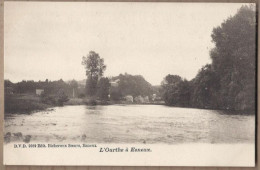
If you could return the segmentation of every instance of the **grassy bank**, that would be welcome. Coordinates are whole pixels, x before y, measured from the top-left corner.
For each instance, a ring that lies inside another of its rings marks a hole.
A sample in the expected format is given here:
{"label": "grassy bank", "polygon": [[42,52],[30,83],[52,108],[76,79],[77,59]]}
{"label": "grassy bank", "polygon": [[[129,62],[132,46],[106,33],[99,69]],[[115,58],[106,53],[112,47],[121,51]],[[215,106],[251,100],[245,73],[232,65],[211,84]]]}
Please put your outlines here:
{"label": "grassy bank", "polygon": [[[33,112],[38,111],[45,110],[52,107],[59,106],[56,104],[51,103],[53,102],[43,102],[41,98],[42,97],[37,96],[34,94],[15,94],[11,95],[5,96],[5,113],[11,113],[29,114]],[[84,98],[85,99],[77,98],[70,98],[66,103],[65,101],[64,105],[106,105],[121,104],[134,105],[138,104],[139,105],[162,105],[165,103],[138,103],[134,103],[123,101],[102,101],[94,99]]]}
{"label": "grassy bank", "polygon": [[19,113],[23,114],[27,113],[28,114],[34,111],[44,110],[48,108],[53,107],[53,105],[51,105],[45,104],[41,102],[40,97],[34,95],[28,94],[17,94],[13,95],[5,96],[5,113]]}

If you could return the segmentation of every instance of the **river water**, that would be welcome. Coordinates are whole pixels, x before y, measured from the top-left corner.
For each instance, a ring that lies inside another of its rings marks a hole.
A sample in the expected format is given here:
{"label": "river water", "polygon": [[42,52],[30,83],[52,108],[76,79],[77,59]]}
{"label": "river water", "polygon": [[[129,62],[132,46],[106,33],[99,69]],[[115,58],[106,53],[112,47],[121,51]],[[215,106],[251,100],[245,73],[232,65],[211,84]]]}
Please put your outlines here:
{"label": "river water", "polygon": [[18,114],[6,115],[5,120],[5,133],[12,133],[11,141],[22,141],[26,135],[30,135],[30,142],[34,141],[47,142],[66,142],[68,141],[94,143],[137,143],[158,144],[162,143],[167,144],[190,143],[254,143],[255,129],[255,115],[226,114],[222,111],[187,108],[170,107],[159,105],[120,105],[98,106],[87,106],[82,105],[78,106],[72,106],[56,107],[51,111],[41,111],[29,115],[23,114]]}

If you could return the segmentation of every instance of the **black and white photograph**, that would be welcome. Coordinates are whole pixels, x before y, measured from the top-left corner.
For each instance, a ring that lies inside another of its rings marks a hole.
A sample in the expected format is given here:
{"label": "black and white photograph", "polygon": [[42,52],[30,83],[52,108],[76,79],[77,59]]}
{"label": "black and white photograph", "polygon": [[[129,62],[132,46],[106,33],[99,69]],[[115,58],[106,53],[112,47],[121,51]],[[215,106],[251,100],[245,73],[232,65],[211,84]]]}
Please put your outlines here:
{"label": "black and white photograph", "polygon": [[8,165],[100,165],[167,166],[255,166],[256,91],[257,31],[256,3],[188,3],[166,2],[64,2],[6,1],[4,7],[4,163]]}

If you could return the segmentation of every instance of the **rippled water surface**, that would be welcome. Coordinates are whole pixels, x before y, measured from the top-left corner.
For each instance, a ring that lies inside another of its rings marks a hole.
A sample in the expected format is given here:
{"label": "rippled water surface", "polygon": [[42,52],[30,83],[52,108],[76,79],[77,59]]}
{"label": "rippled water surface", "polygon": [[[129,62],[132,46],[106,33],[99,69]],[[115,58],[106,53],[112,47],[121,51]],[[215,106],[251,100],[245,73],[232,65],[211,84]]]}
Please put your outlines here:
{"label": "rippled water surface", "polygon": [[[53,142],[57,141],[61,142],[72,141],[94,143],[165,143],[169,144],[182,143],[192,143],[196,142],[201,143],[254,143],[254,138],[255,118],[253,115],[247,116],[245,115],[225,114],[221,111],[183,108],[171,107],[156,105],[134,105],[86,106],[73,106],[57,107],[52,111],[43,111],[27,115],[21,114],[7,115],[5,119],[5,133],[11,132],[12,136],[12,141],[21,140],[27,135],[31,136],[31,141]],[[17,135],[21,131],[22,137]]]}

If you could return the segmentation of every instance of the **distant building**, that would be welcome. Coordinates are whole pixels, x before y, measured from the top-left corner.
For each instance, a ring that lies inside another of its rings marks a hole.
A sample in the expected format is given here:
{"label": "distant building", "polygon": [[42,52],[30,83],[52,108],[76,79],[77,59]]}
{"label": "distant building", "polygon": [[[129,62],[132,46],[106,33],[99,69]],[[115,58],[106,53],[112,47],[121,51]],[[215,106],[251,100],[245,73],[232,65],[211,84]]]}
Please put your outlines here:
{"label": "distant building", "polygon": [[111,87],[118,87],[119,85],[119,81],[121,80],[118,79],[114,81],[110,81]]}
{"label": "distant building", "polygon": [[36,95],[42,95],[44,93],[44,89],[36,89]]}
{"label": "distant building", "polygon": [[111,86],[114,87],[118,87],[118,83],[114,82],[110,82]]}

